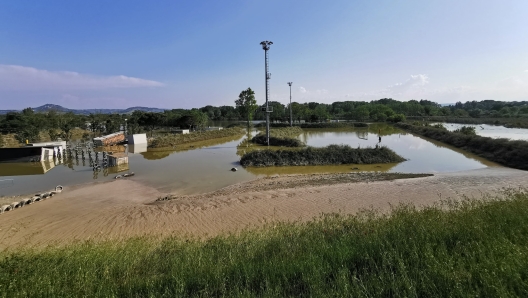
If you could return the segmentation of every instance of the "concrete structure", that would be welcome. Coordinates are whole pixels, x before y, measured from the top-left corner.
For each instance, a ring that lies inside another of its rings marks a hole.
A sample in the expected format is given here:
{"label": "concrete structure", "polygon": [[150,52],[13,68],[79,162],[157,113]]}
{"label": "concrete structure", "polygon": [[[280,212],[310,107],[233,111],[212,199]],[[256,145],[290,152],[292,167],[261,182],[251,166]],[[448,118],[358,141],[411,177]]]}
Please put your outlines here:
{"label": "concrete structure", "polygon": [[56,156],[61,146],[54,146],[50,145],[48,146],[30,146],[14,148],[0,148],[0,162],[36,162],[53,160],[53,157]]}
{"label": "concrete structure", "polygon": [[125,136],[123,132],[118,132],[100,137],[98,137],[93,139],[94,145],[95,146],[97,147],[102,146],[107,146],[122,143],[125,141]]}
{"label": "concrete structure", "polygon": [[128,140],[128,144],[147,144],[147,138],[146,134],[135,134],[131,135],[128,135],[127,140]]}
{"label": "concrete structure", "polygon": [[109,166],[113,167],[128,164],[128,155],[125,153],[114,153],[108,156]]}
{"label": "concrete structure", "polygon": [[137,154],[138,153],[147,152],[147,144],[145,143],[143,144],[129,144],[128,147],[128,152],[131,153]]}
{"label": "concrete structure", "polygon": [[172,130],[171,132],[175,134],[189,134],[189,129],[180,129],[176,130]]}
{"label": "concrete structure", "polygon": [[41,160],[48,160],[53,158],[53,157],[58,155],[58,154],[60,150],[61,154],[66,150],[67,142],[65,141],[53,141],[55,142],[51,142],[31,143],[26,145],[26,147],[42,147],[44,148],[41,155]]}

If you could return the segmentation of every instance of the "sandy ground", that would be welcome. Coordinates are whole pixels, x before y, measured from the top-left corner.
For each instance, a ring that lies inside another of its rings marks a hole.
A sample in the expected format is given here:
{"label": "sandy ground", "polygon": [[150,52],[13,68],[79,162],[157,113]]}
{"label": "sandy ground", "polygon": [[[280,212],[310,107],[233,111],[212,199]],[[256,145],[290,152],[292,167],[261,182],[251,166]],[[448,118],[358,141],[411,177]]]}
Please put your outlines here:
{"label": "sandy ground", "polygon": [[[463,195],[478,198],[487,193],[492,193],[506,187],[524,187],[528,185],[528,172],[505,168],[488,168],[479,170],[442,174],[426,177],[388,181],[377,181],[367,174],[358,174],[352,179],[336,175],[309,175],[263,178],[235,185],[204,195],[174,197],[131,180],[118,180],[114,182],[68,188],[62,193],[42,202],[0,214],[0,250],[37,246],[55,246],[78,241],[116,239],[145,235],[179,235],[197,237],[206,237],[259,226],[274,221],[310,220],[324,213],[352,214],[361,209],[374,208],[384,211],[390,210],[390,206],[400,203],[412,203],[419,206],[430,205],[447,198],[460,199]],[[169,197],[168,201],[156,201],[156,199]]]}

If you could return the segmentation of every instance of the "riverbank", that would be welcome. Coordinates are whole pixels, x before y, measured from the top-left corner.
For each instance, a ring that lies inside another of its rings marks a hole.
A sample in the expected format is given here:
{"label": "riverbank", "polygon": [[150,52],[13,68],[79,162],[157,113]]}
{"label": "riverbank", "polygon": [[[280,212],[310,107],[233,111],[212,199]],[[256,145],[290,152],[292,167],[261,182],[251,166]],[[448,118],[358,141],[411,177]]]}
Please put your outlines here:
{"label": "riverbank", "polygon": [[202,132],[198,131],[187,134],[173,134],[161,136],[156,138],[149,142],[148,147],[151,148],[171,148],[179,145],[196,142],[237,136],[242,137],[245,133],[245,129],[240,127],[234,127],[218,130],[206,131]]}
{"label": "riverbank", "polygon": [[264,223],[261,229],[247,230],[235,235],[223,235],[203,240],[194,238],[143,236],[123,241],[88,242],[39,250],[24,249],[2,254],[0,260],[0,292],[9,296],[38,296],[44,292],[55,296],[125,297],[146,296],[383,296],[465,297],[489,295],[499,297],[524,296],[528,289],[523,277],[528,261],[524,256],[528,242],[528,193],[524,190],[508,190],[479,200],[448,201],[431,207],[417,208],[414,201],[406,205],[392,206],[389,214],[374,210],[351,216],[343,214],[322,215],[304,222],[301,217],[289,223],[271,221]]}
{"label": "riverbank", "polygon": [[315,186],[310,186],[314,179],[325,180],[325,175],[313,175],[309,183],[305,182],[306,175],[281,176],[262,178],[249,182],[232,185],[211,197],[206,195],[186,196],[173,195],[176,199],[156,203],[156,199],[170,195],[134,181],[134,177],[116,181],[85,186],[81,185],[65,189],[63,193],[49,200],[0,215],[0,250],[14,250],[24,247],[60,246],[77,241],[100,241],[145,236],[168,236],[208,238],[226,233],[236,233],[245,229],[258,227],[274,221],[310,220],[324,213],[354,214],[364,208],[374,208],[383,212],[400,203],[411,203],[417,206],[429,206],[447,198],[460,199],[465,196],[480,198],[486,193],[492,193],[503,188],[524,186],[528,178],[528,172],[505,168],[488,168],[479,170],[451,173],[443,173],[430,177],[384,181],[372,179],[357,183],[347,182],[332,184],[321,182]]}
{"label": "riverbank", "polygon": [[394,126],[413,133],[452,145],[456,147],[475,154],[491,161],[510,167],[523,170],[528,170],[528,142],[524,141],[503,139],[495,139],[487,137],[483,137],[476,135],[466,135],[461,133],[451,132],[445,129],[428,126],[418,126],[405,123],[398,123]]}

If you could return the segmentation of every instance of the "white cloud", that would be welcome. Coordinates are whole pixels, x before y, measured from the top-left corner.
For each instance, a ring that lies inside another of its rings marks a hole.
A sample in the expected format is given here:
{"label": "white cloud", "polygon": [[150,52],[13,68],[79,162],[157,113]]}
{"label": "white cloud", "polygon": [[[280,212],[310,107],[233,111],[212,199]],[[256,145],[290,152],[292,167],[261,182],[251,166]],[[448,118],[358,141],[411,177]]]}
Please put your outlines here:
{"label": "white cloud", "polygon": [[117,76],[99,76],[66,71],[51,71],[16,65],[0,65],[0,90],[74,90],[89,89],[93,90],[115,88],[157,87],[164,86],[160,82],[121,75]]}
{"label": "white cloud", "polygon": [[299,87],[299,92],[304,93],[308,92],[307,91],[304,87],[300,86],[302,87]]}
{"label": "white cloud", "polygon": [[394,94],[402,94],[406,93],[410,91],[414,91],[421,88],[429,83],[429,79],[427,75],[423,74],[419,74],[417,75],[412,75],[409,79],[402,83],[398,83],[388,86],[386,92]]}

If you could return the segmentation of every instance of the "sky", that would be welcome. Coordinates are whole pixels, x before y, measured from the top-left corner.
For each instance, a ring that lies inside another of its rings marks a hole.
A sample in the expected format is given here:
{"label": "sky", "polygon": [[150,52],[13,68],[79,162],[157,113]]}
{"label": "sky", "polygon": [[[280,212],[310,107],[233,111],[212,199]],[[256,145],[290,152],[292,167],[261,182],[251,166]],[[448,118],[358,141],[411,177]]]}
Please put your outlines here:
{"label": "sky", "polygon": [[70,108],[124,108],[142,106],[172,109],[232,105],[242,90],[253,88],[258,104],[265,103],[265,82],[264,51],[259,42],[266,40],[274,42],[269,51],[270,89],[269,99],[287,104],[289,100],[288,82],[292,82],[292,100],[298,102],[370,101],[388,97],[403,101],[426,99],[441,103],[491,99],[505,101],[528,100],[528,0],[479,1],[465,0],[444,0],[410,1],[390,0],[366,1],[340,0],[316,1],[309,0],[141,1],[129,0],[98,1],[56,0],[50,1],[0,0],[0,109],[21,109],[51,103]]}

